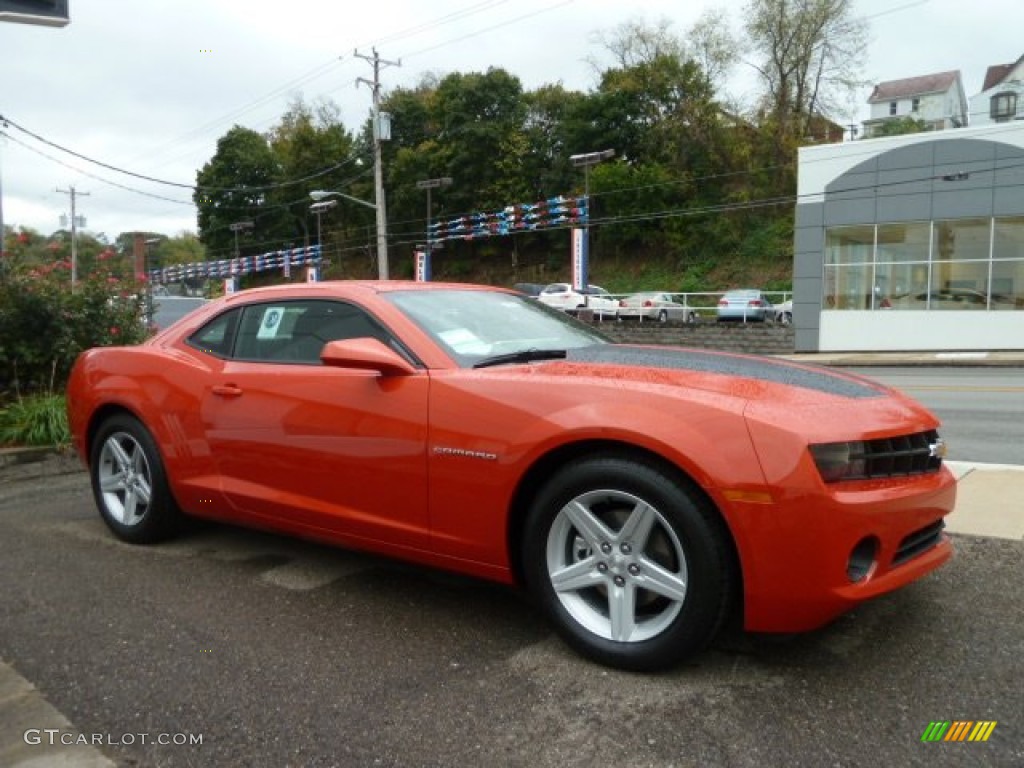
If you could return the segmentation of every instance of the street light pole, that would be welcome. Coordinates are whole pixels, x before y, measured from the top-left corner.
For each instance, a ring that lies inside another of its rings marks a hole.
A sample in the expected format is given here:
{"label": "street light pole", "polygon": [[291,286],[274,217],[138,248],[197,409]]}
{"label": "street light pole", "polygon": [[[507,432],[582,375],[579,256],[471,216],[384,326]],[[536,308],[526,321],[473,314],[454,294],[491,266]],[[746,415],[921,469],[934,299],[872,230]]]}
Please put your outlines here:
{"label": "street light pole", "polygon": [[419,181],[416,184],[417,189],[426,190],[427,196],[425,256],[426,264],[430,265],[431,254],[433,249],[430,229],[432,215],[431,194],[433,189],[450,186],[452,183],[452,178],[448,177],[437,178]]}
{"label": "street light pole", "polygon": [[[230,224],[229,227],[234,234],[234,256],[237,266],[237,260],[240,256],[240,252],[238,238],[240,231],[245,231],[253,229],[255,223],[251,221],[241,221]],[[239,278],[234,269],[231,270],[231,293],[240,289]]]}
{"label": "street light pole", "polygon": [[144,249],[143,256],[144,266],[143,271],[145,280],[144,284],[146,293],[146,304],[147,327],[152,326],[155,309],[153,294],[153,287],[152,280],[150,276],[151,256],[151,247],[160,243],[162,239],[158,237],[144,240]]}
{"label": "street light pole", "polygon": [[[338,197],[377,211],[378,207],[376,204],[360,199],[339,191],[333,190],[313,190],[309,192],[309,196],[315,203],[311,210],[317,205],[331,197]],[[380,272],[380,260],[378,251],[378,265],[379,275],[384,274],[380,279],[386,279],[386,264],[383,272]],[[380,242],[380,230],[378,229],[378,249]],[[380,218],[378,215],[378,228],[380,223]],[[319,229],[319,215],[318,217],[318,231]],[[386,234],[384,240],[386,245]],[[336,201],[331,201],[332,204]]]}
{"label": "street light pole", "polygon": [[230,230],[234,233],[234,257],[237,259],[240,255],[238,236],[240,231],[251,230],[254,226],[254,221],[241,221],[239,222],[235,222],[229,225]]}
{"label": "street light pole", "polygon": [[323,257],[322,246],[322,226],[321,219],[323,212],[337,205],[337,200],[321,200],[311,205],[309,209],[315,213],[317,218],[317,241],[319,256]]}

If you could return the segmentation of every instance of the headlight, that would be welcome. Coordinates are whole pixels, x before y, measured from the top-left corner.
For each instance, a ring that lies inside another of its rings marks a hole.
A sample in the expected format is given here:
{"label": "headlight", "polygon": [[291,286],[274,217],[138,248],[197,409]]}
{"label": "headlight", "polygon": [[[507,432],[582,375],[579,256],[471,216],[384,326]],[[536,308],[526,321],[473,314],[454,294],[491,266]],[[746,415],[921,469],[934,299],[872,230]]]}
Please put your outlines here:
{"label": "headlight", "polygon": [[810,450],[822,478],[827,483],[866,477],[866,447],[863,441],[851,441],[834,443],[811,445]]}

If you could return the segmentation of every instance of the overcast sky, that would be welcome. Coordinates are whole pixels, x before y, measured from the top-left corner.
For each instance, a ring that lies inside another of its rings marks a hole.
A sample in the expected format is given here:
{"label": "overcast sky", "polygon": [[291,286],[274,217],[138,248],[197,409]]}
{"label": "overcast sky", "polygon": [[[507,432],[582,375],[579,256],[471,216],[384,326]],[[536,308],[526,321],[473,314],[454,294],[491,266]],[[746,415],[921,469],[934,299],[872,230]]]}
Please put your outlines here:
{"label": "overcast sky", "polygon": [[[666,17],[681,36],[707,6],[724,8],[738,31],[746,0],[645,0],[631,5],[615,0],[375,0],[370,2],[231,0],[70,0],[72,23],[61,29],[0,22],[0,115],[58,145],[114,167],[184,185],[194,184],[196,171],[213,156],[217,139],[236,123],[261,131],[273,126],[297,94],[310,102],[325,96],[338,104],[348,129],[357,130],[370,111],[370,92],[355,79],[373,76],[370,66],[352,51],[368,54],[375,45],[382,59],[401,60],[401,66],[382,70],[383,88],[414,85],[426,73],[475,72],[501,66],[520,78],[526,90],[557,81],[569,88],[588,90],[596,85],[592,60],[603,53],[593,36],[637,17],[653,24]],[[54,190],[75,187],[80,193],[77,212],[87,218],[86,230],[113,238],[123,231],[155,231],[171,235],[197,228],[189,189],[144,181],[84,162],[8,127],[9,139],[0,139],[3,223],[51,232],[60,227],[59,216],[70,211],[69,196]],[[873,83],[959,68],[968,97],[980,91],[986,67],[1014,61],[1024,53],[1021,0],[854,0],[858,14],[870,19],[871,39],[863,77]],[[750,99],[754,85],[749,67],[739,64],[730,83],[730,96]],[[857,120],[866,118],[869,87],[857,98]]]}

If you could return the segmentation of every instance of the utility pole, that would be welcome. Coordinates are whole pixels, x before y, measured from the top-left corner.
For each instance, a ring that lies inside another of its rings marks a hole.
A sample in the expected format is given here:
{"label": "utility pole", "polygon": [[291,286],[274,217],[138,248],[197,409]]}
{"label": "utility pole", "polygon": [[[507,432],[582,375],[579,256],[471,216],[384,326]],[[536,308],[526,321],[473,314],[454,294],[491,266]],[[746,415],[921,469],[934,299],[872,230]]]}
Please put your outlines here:
{"label": "utility pole", "polygon": [[65,190],[57,188],[56,192],[70,195],[71,219],[71,285],[73,290],[77,282],[77,227],[78,219],[76,211],[76,200],[77,196],[89,196],[90,193],[78,192],[73,185],[69,185],[69,189]]}
{"label": "utility pole", "polygon": [[373,102],[374,173],[378,251],[378,275],[381,280],[389,279],[386,211],[381,151],[382,141],[390,139],[390,115],[380,113],[380,66],[401,66],[401,62],[381,60],[375,47],[371,56],[360,54],[357,49],[353,54],[373,64],[373,81],[357,77],[357,84],[362,83],[371,87]]}

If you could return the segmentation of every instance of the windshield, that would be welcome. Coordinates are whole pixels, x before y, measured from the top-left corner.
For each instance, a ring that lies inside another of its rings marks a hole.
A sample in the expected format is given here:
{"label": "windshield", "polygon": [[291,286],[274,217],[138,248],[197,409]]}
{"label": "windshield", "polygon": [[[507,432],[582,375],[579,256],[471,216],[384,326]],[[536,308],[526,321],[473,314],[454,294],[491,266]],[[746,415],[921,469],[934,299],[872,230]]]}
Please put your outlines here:
{"label": "windshield", "polygon": [[524,296],[491,291],[452,289],[454,290],[401,291],[385,294],[387,298],[437,342],[460,366],[471,367],[483,360],[498,355],[539,350],[568,350],[609,342],[604,336],[562,313]]}

